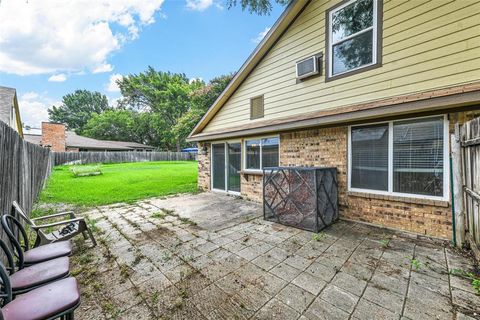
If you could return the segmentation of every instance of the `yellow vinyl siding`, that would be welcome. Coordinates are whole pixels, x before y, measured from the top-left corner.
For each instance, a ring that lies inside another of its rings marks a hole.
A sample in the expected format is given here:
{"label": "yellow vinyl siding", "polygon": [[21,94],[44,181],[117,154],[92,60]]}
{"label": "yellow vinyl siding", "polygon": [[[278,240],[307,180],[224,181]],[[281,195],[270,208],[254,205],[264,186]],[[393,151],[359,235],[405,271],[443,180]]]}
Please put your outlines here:
{"label": "yellow vinyl siding", "polygon": [[[325,83],[325,76],[314,78],[296,84],[295,62],[314,54],[325,52],[325,11],[335,5],[340,0],[313,0],[298,18],[245,80],[205,128],[202,132],[212,132],[254,122],[301,114],[307,112],[323,110],[385,98],[455,85],[480,80],[480,18],[480,2],[475,0],[449,1],[444,0],[388,1],[384,2],[382,67]],[[250,120],[250,98],[264,94],[265,117],[258,120]],[[323,58],[322,74],[326,71]]]}

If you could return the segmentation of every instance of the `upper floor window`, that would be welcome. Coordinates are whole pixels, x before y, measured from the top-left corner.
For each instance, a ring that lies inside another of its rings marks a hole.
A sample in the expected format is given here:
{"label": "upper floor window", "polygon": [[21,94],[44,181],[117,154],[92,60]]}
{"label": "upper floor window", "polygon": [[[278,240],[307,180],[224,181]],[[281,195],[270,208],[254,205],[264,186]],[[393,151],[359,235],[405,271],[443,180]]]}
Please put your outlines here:
{"label": "upper floor window", "polygon": [[380,64],[381,33],[378,26],[381,22],[381,0],[351,0],[327,12],[328,26],[328,42],[327,47],[328,71],[327,75],[329,78],[345,74],[371,66],[375,66]]}
{"label": "upper floor window", "polygon": [[250,117],[253,121],[253,119],[263,118],[264,116],[264,97],[262,94],[261,96],[255,97],[250,100]]}

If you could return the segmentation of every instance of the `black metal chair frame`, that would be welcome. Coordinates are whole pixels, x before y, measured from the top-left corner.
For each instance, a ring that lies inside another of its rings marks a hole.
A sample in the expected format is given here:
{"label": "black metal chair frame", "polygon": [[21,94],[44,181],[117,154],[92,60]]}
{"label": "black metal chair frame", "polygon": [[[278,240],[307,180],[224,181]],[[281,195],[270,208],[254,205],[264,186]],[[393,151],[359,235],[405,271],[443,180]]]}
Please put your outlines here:
{"label": "black metal chair frame", "polygon": [[[30,250],[29,241],[27,234],[20,221],[16,218],[8,214],[2,215],[1,222],[2,226],[8,237],[11,245],[13,249],[13,256],[17,259],[17,263],[18,269],[22,269],[31,264],[26,264],[24,258],[24,252]],[[19,239],[15,236],[14,231],[13,225],[15,225],[18,231]],[[20,240],[23,240],[23,245],[21,244]]]}
{"label": "black metal chair frame", "polygon": [[[1,282],[0,291],[0,299],[2,299],[2,308],[7,304],[13,300],[13,295],[8,273],[5,267],[0,263],[0,278]],[[73,307],[66,310],[61,313],[49,318],[44,320],[51,320],[59,318],[63,320],[74,320],[74,312],[76,308],[80,305],[80,302]],[[5,320],[2,313],[0,310],[0,320]]]}
{"label": "black metal chair frame", "polygon": [[[22,269],[25,267],[24,262],[24,252],[30,249],[28,236],[20,221],[11,215],[7,214],[2,216],[1,222],[3,229],[6,233],[10,241],[13,250],[13,254],[18,261],[17,264],[18,269]],[[14,229],[12,223],[17,227],[18,233],[18,237],[22,239],[17,238],[14,233]],[[23,245],[21,244],[20,240],[23,240]],[[9,219],[11,222],[10,224]]]}
{"label": "black metal chair frame", "polygon": [[[10,276],[16,272],[17,272],[15,265],[13,256],[10,250],[4,241],[0,239],[0,247],[4,253],[7,259],[8,265],[9,266],[4,266],[4,267],[9,275]],[[14,297],[19,294],[25,293],[34,289],[40,287],[44,285],[64,278],[68,278],[70,276],[70,272],[69,272],[64,276],[50,281],[46,281],[38,284],[38,285],[19,290],[15,290],[15,292],[11,287],[13,297]]]}

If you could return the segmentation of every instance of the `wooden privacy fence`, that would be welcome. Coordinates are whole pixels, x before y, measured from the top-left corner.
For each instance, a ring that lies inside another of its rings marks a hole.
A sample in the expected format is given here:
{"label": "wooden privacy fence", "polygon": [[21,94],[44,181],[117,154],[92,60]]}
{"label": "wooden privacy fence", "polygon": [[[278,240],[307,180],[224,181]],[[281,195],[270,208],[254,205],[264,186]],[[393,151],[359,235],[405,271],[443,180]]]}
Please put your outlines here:
{"label": "wooden privacy fence", "polygon": [[465,215],[465,223],[466,238],[473,247],[474,251],[478,256],[478,248],[480,245],[480,162],[480,118],[476,118],[464,124],[461,130],[461,135],[463,183],[463,204]]}
{"label": "wooden privacy fence", "polygon": [[60,165],[76,161],[80,161],[82,164],[95,163],[118,163],[133,162],[156,161],[186,161],[195,160],[195,154],[184,152],[148,152],[144,151],[140,152],[134,151],[122,151],[120,152],[52,152],[52,161],[53,165]]}
{"label": "wooden privacy fence", "polygon": [[19,134],[0,120],[0,205],[1,215],[10,212],[13,200],[17,200],[25,209],[30,214],[34,203],[42,189],[46,180],[51,172],[51,165],[49,156],[50,150],[24,141]]}

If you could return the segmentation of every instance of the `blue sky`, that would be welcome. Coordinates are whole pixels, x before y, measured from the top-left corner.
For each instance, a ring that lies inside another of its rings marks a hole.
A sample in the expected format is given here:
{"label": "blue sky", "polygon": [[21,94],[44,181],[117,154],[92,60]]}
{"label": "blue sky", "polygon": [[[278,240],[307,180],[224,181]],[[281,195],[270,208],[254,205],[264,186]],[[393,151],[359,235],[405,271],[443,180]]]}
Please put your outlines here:
{"label": "blue sky", "polygon": [[[284,9],[276,5],[269,16],[260,16],[244,12],[239,8],[227,9],[223,0],[137,0],[133,6],[130,0],[105,0],[101,1],[89,0],[71,1],[69,6],[59,5],[59,0],[31,0],[27,2],[15,0],[4,0],[0,5],[0,21],[5,21],[5,32],[0,33],[0,85],[16,88],[20,103],[22,118],[27,125],[37,126],[47,118],[46,109],[53,104],[58,104],[62,96],[77,89],[99,90],[113,100],[120,95],[111,81],[119,76],[143,71],[150,65],[159,70],[185,73],[188,77],[208,80],[216,76],[237,70],[256,46],[261,36],[275,21]],[[18,11],[27,13],[20,17],[11,14]],[[22,21],[29,21],[26,27]]]}

